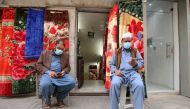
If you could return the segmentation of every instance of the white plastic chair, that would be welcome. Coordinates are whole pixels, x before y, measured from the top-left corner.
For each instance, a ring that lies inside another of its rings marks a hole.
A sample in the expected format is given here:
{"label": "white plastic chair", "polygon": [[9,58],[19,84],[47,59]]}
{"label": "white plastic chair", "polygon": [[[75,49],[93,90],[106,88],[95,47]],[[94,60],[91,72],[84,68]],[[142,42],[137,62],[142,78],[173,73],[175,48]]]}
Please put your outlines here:
{"label": "white plastic chair", "polygon": [[[120,93],[120,103],[119,103],[119,109],[134,109],[134,107],[132,103],[132,99],[131,96],[128,98],[128,97],[126,97],[127,87],[123,85],[121,86],[121,93]],[[127,99],[129,99],[130,100],[130,103],[129,104],[126,104]],[[131,94],[130,94],[131,95]]]}

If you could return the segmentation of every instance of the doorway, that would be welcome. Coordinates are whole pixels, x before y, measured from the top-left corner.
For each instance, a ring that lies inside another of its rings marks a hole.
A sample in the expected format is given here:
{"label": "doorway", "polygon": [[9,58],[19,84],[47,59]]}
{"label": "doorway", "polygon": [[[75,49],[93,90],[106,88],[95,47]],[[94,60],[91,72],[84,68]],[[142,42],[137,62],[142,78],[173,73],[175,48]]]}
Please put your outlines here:
{"label": "doorway", "polygon": [[176,71],[174,69],[176,59],[180,58],[175,56],[177,56],[175,51],[176,49],[176,44],[178,44],[178,40],[175,40],[175,35],[176,29],[174,25],[177,23],[175,20],[177,16],[175,12],[173,11],[178,9],[174,7],[174,3],[169,1],[152,1],[147,3],[147,88],[149,92],[160,91],[174,91],[176,82],[175,80],[176,72],[180,73]]}
{"label": "doorway", "polygon": [[105,36],[107,18],[108,13],[87,12],[78,12],[78,34],[78,42],[77,47],[78,61],[77,65],[78,69],[77,74],[78,86],[77,92],[82,93],[107,93],[107,90],[105,89],[104,82],[104,78],[105,72],[102,72],[101,70],[103,55],[103,50],[104,34]]}

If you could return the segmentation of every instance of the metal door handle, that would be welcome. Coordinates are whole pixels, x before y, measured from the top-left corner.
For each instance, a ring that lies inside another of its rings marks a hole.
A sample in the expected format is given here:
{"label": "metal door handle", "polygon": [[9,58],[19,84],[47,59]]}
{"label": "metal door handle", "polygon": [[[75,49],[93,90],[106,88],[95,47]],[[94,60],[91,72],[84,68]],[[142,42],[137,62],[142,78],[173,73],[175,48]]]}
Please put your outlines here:
{"label": "metal door handle", "polygon": [[170,43],[166,43],[166,58],[170,58],[171,56],[171,44]]}

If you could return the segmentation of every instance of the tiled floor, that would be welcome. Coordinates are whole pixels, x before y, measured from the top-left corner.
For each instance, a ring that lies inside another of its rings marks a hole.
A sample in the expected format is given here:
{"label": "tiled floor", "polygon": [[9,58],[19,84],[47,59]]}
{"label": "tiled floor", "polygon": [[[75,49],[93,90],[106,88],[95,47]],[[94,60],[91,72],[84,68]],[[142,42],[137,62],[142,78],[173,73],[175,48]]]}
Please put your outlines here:
{"label": "tiled floor", "polygon": [[73,92],[88,93],[88,92],[93,93],[107,93],[107,89],[106,91],[103,81],[104,80],[84,80],[84,82],[83,86],[79,89],[74,89]]}
{"label": "tiled floor", "polygon": [[[189,98],[178,95],[172,94],[155,93],[153,94],[149,94],[149,98],[145,100],[145,109],[190,109],[190,100]],[[70,99],[70,105],[68,106],[66,106],[62,109],[108,109],[109,105],[109,97],[107,96],[71,96]],[[0,97],[0,109],[41,109],[41,100],[35,97],[26,97],[12,98]],[[54,105],[52,109],[57,109]],[[55,103],[55,100],[52,101]]]}
{"label": "tiled floor", "polygon": [[156,84],[154,84],[149,82],[148,81],[146,86],[147,88],[148,93],[149,92],[154,92],[163,91],[161,92],[166,91],[173,90],[168,87]]}
{"label": "tiled floor", "polygon": [[[107,89],[106,91],[104,84],[102,80],[84,80],[84,82],[83,86],[79,89],[75,88],[77,89],[73,90],[73,92],[82,93],[89,93],[87,92],[96,93],[107,93]],[[161,91],[164,92],[162,91],[166,92],[170,90],[172,90],[167,87],[162,86],[157,84],[153,84],[149,82],[148,81],[146,88],[147,86],[147,91],[150,92],[157,92]]]}

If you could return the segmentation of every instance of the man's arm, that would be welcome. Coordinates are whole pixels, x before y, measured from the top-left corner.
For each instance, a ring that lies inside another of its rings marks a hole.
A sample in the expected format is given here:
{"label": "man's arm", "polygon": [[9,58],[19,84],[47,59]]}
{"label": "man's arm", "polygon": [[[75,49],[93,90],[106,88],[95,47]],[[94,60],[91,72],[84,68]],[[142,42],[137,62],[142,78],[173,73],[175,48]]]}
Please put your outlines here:
{"label": "man's arm", "polygon": [[109,63],[110,66],[111,76],[114,75],[115,72],[117,68],[116,67],[116,59],[115,52],[114,52],[111,59]]}
{"label": "man's arm", "polygon": [[142,57],[138,50],[137,51],[137,65],[133,67],[136,69],[141,68],[144,64],[143,58]]}
{"label": "man's arm", "polygon": [[44,66],[43,61],[43,56],[44,58],[45,51],[43,51],[40,56],[37,62],[37,67],[36,65],[37,69],[38,70],[42,73],[49,73],[50,71]]}

